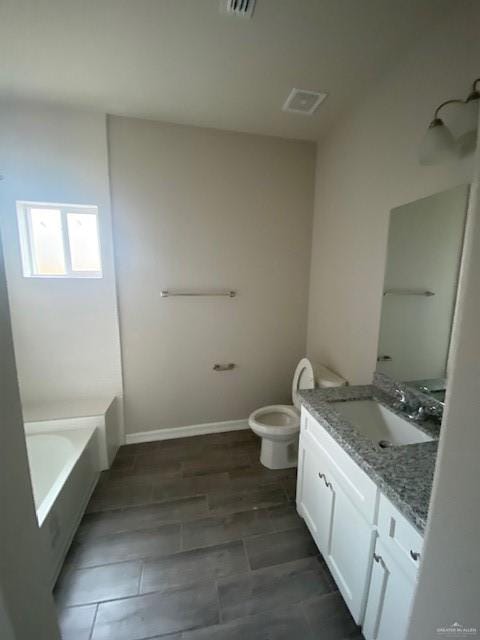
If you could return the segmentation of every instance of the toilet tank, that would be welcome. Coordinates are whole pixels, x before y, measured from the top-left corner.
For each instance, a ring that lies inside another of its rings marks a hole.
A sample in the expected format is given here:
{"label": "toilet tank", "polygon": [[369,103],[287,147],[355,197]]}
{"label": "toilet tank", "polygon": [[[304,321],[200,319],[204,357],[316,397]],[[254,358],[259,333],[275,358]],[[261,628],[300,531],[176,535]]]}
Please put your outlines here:
{"label": "toilet tank", "polygon": [[315,366],[315,376],[316,382],[319,388],[326,388],[343,386],[347,385],[347,380],[342,377],[323,365],[321,364]]}

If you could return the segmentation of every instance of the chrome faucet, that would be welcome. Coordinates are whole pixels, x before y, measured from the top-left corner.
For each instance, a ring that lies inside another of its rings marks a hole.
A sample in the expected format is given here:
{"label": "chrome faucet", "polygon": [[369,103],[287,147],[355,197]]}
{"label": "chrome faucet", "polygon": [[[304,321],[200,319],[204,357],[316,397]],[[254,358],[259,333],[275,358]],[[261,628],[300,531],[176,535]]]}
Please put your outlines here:
{"label": "chrome faucet", "polygon": [[401,410],[405,410],[408,406],[408,403],[407,396],[404,390],[398,388],[396,389],[395,390],[395,394],[396,402],[394,403],[396,408]]}
{"label": "chrome faucet", "polygon": [[394,392],[395,399],[393,405],[396,409],[405,412],[408,418],[416,422],[420,422],[431,421],[437,424],[441,424],[442,414],[435,405],[427,403],[423,403],[414,397],[410,396],[404,389],[396,388]]}
{"label": "chrome faucet", "polygon": [[417,422],[422,422],[429,421],[434,423],[440,425],[442,421],[442,413],[437,407],[433,405],[429,405],[419,404],[417,408],[407,416],[411,419]]}

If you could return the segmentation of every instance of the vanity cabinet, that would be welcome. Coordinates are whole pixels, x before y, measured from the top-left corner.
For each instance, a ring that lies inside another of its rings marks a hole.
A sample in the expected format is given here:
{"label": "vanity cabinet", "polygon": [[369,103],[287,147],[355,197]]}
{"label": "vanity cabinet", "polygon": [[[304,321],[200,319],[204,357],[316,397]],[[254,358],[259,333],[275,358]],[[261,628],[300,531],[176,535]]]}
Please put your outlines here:
{"label": "vanity cabinet", "polygon": [[377,486],[330,435],[323,426],[302,409],[297,484],[297,509],[305,521],[356,623],[363,626],[365,640],[404,640],[413,597],[423,541],[422,537],[379,490]]}
{"label": "vanity cabinet", "polygon": [[404,640],[406,636],[409,615],[413,598],[415,584],[414,580],[405,573],[395,561],[379,538],[376,542],[372,572],[364,621],[362,630],[365,640]]}
{"label": "vanity cabinet", "polygon": [[405,640],[409,617],[416,585],[417,576],[423,543],[423,538],[386,498],[382,494],[380,498],[377,531],[377,537],[373,559],[373,564],[363,628],[363,634],[366,640]]}
{"label": "vanity cabinet", "polygon": [[299,471],[297,479],[297,509],[304,519],[321,553],[325,558],[328,551],[330,538],[334,500],[332,487],[327,485],[326,476],[327,467],[318,447],[308,434],[301,434],[299,448]]}
{"label": "vanity cabinet", "polygon": [[360,624],[363,617],[374,540],[373,515],[374,510],[369,503],[359,500],[360,509],[356,502],[357,496],[366,492],[374,503],[376,499],[376,488],[367,476],[349,459],[356,468],[355,473],[361,472],[359,487],[352,484],[350,479],[338,465],[339,459],[334,460],[336,446],[345,455],[343,451],[328,435],[320,425],[305,413],[302,417],[302,425],[299,448],[299,470],[297,483],[297,509],[305,521],[336,582],[355,621]]}
{"label": "vanity cabinet", "polygon": [[341,593],[356,623],[361,625],[365,603],[365,597],[369,574],[373,537],[372,527],[355,507],[334,476],[330,481],[332,487],[333,501],[329,547],[325,559]]}

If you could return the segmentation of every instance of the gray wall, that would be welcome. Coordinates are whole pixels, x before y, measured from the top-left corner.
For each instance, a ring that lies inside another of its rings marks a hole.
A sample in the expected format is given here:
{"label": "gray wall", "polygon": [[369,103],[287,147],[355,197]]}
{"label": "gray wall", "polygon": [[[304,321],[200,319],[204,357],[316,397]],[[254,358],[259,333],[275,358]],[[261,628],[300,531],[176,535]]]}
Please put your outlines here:
{"label": "gray wall", "polygon": [[[117,117],[110,117],[108,126],[122,348],[123,352],[127,431],[132,432],[194,424],[247,418],[252,409],[272,402],[291,402],[290,386],[295,365],[305,351],[305,344],[315,152],[314,144]],[[160,290],[167,288],[201,289],[232,288],[239,292],[236,299],[160,299]],[[212,367],[215,362],[235,362],[239,367],[231,373],[213,373]]]}
{"label": "gray wall", "polygon": [[45,557],[42,551],[34,506],[29,474],[12,340],[2,247],[0,241],[0,350],[1,356],[0,379],[0,515],[1,519],[0,534],[0,637],[10,640],[55,640],[59,637],[56,620],[56,613],[49,587],[47,570],[44,565]]}

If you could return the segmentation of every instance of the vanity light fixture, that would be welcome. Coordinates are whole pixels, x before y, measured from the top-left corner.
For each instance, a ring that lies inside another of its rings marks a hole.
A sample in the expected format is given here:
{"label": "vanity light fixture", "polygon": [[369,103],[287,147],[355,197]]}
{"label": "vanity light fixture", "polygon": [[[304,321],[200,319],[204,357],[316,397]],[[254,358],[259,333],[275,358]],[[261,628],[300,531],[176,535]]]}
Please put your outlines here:
{"label": "vanity light fixture", "polygon": [[472,89],[465,101],[465,105],[463,109],[464,121],[464,131],[457,139],[457,146],[460,153],[466,154],[474,149],[476,145],[480,98],[480,78],[477,78],[472,85]]}
{"label": "vanity light fixture", "polygon": [[[480,100],[480,92],[477,86],[480,82],[480,77],[473,82],[471,91],[465,100],[457,99],[452,99],[444,101],[435,109],[434,116],[422,141],[419,152],[419,160],[422,165],[435,165],[459,155],[465,155],[474,149],[476,144],[476,135],[478,123],[478,115]],[[446,106],[452,104],[462,104],[462,132],[456,139],[439,115],[441,110]]]}

